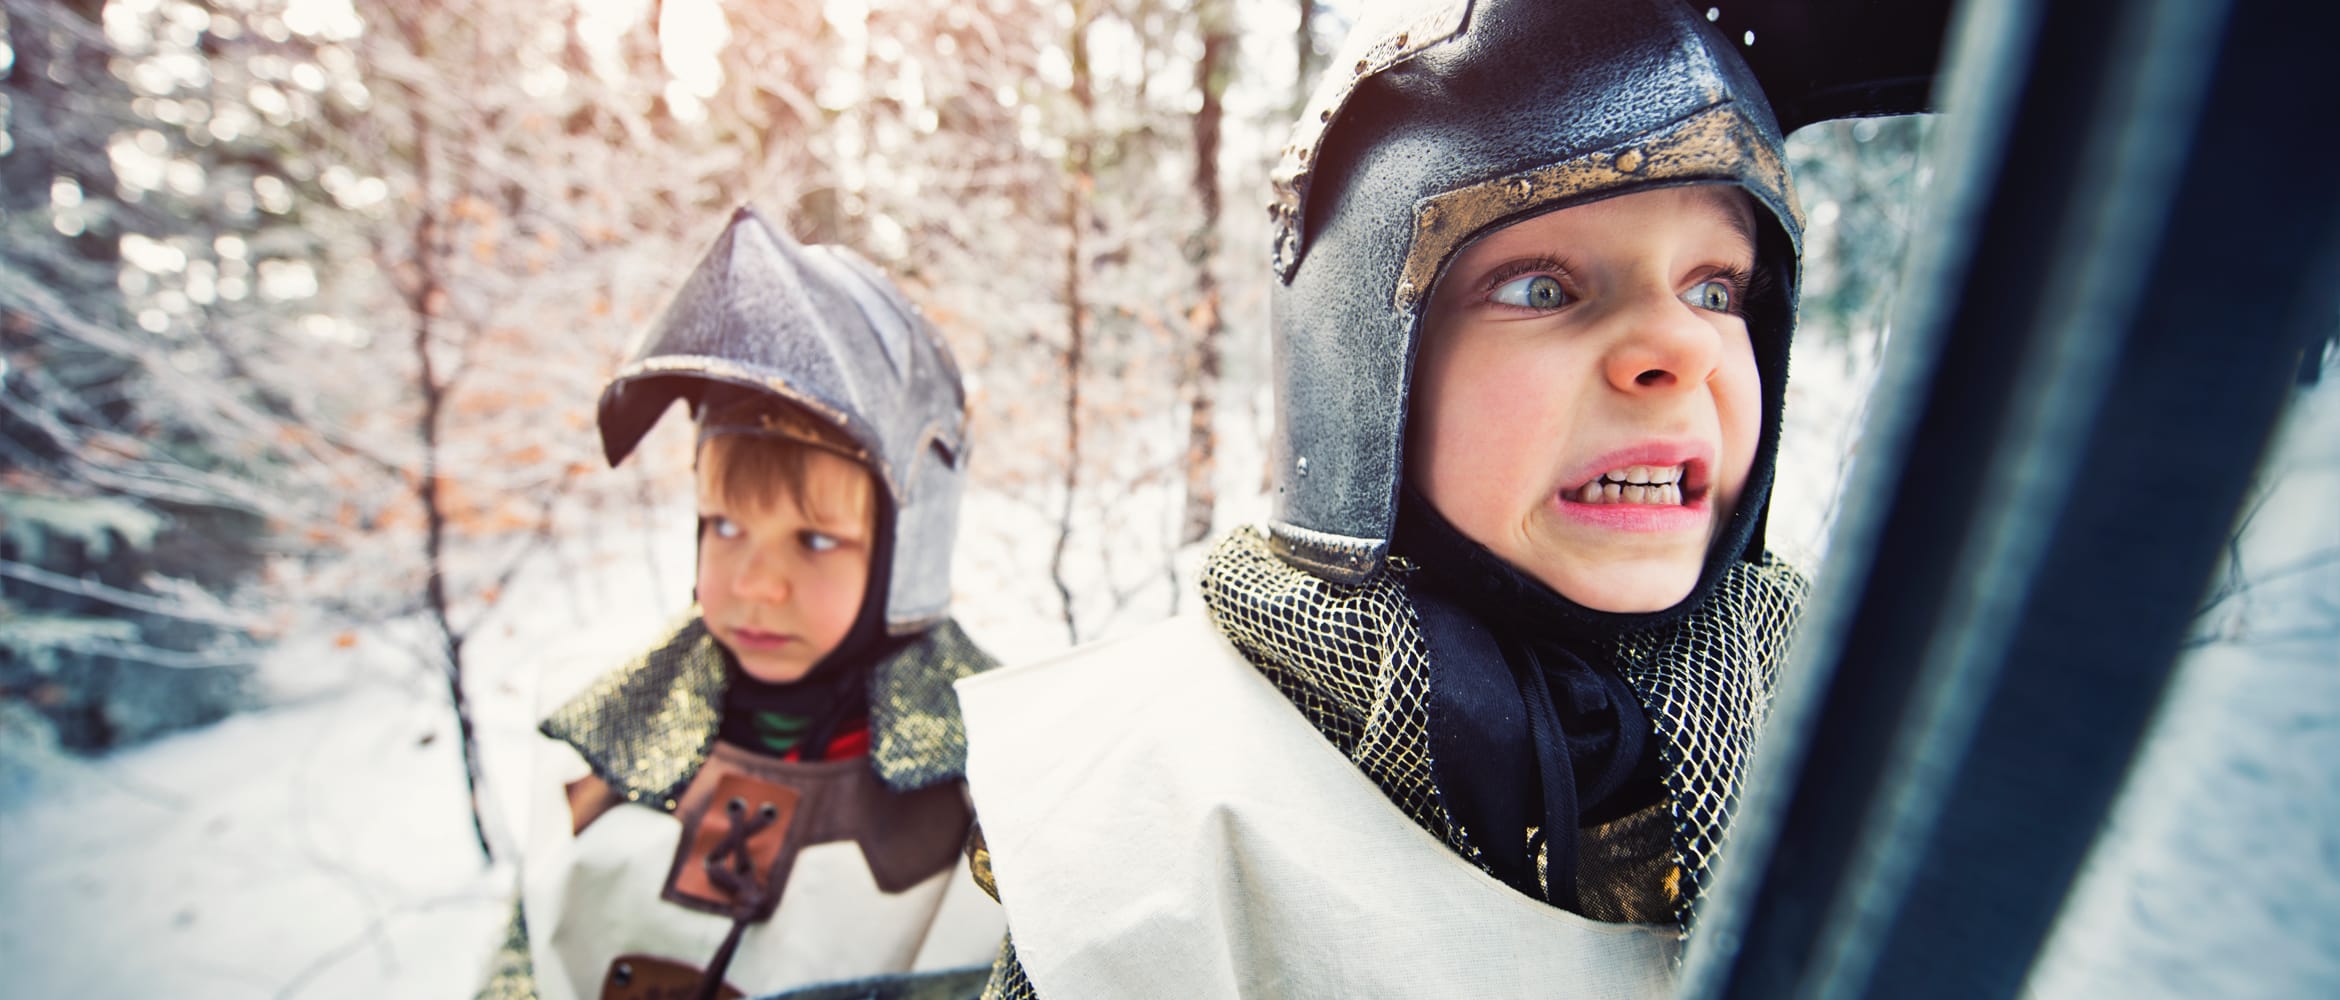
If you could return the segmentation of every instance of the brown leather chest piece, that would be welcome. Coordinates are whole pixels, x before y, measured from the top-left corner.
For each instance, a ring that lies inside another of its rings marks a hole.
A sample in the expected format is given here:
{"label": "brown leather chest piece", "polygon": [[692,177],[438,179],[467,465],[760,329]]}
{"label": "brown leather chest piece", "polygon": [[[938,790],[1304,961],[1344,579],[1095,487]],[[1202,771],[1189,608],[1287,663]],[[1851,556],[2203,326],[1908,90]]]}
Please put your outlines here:
{"label": "brown leather chest piece", "polygon": [[683,828],[680,843],[661,898],[695,910],[754,921],[766,920],[776,910],[798,853],[807,846],[840,841],[856,841],[880,891],[899,893],[955,864],[972,818],[959,781],[951,781],[904,794],[886,788],[863,757],[810,763],[783,762],[718,741],[678,802],[675,813]]}
{"label": "brown leather chest piece", "polygon": [[760,918],[769,914],[778,896],[772,877],[802,796],[797,789],[740,772],[719,773],[711,796],[687,831],[669,880],[668,892],[737,917]]}
{"label": "brown leather chest piece", "polygon": [[[625,955],[613,960],[605,976],[599,996],[603,1000],[692,1000],[699,995],[703,971],[688,964],[648,955]],[[720,986],[714,996],[720,1000],[742,1000],[743,992],[726,983]]]}

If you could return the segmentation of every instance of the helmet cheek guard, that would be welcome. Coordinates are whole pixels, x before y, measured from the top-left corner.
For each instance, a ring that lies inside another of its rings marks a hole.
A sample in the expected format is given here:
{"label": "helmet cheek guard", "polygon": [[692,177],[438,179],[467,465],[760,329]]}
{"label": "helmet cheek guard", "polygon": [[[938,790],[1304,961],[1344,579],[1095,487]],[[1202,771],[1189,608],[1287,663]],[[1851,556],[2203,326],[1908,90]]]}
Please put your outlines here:
{"label": "helmet cheek guard", "polygon": [[1786,171],[1780,131],[1762,91],[1735,51],[1686,6],[1669,0],[1482,0],[1443,4],[1386,29],[1361,26],[1313,99],[1275,173],[1272,315],[1277,406],[1271,546],[1285,561],[1336,583],[1359,583],[1381,570],[1395,519],[1413,363],[1431,290],[1455,256],[1478,237],[1530,216],[1626,192],[1686,184],[1725,183],[1745,189],[1757,208],[1759,288],[1747,314],[1764,391],[1764,421],[1755,470],[1709,565],[1709,579],[1729,560],[1757,555],[1779,427],[1803,224]]}
{"label": "helmet cheek guard", "polygon": [[881,551],[891,550],[885,567],[873,567],[873,584],[884,574],[884,620],[889,634],[917,633],[946,617],[950,594],[949,571],[966,456],[964,391],[955,361],[935,330],[876,268],[843,247],[799,245],[750,208],[739,210],[600,397],[598,421],[606,458],[619,465],[678,398],[703,411],[711,395],[760,394],[784,402],[840,433],[880,485]]}

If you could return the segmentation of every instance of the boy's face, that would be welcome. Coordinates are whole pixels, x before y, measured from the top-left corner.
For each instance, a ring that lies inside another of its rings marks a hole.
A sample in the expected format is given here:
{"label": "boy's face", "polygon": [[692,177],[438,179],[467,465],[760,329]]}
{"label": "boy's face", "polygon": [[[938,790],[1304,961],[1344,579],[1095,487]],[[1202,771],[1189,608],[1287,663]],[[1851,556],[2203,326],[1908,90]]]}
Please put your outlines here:
{"label": "boy's face", "polygon": [[1762,402],[1755,358],[1741,309],[1755,261],[1752,208],[1736,188],[1706,185],[1631,193],[1547,213],[1487,235],[1460,253],[1435,292],[1420,348],[1410,423],[1409,479],[1453,525],[1506,561],[1584,607],[1611,612],[1661,611],[1687,597],[1699,578],[1710,543],[1741,493],[1759,437]]}
{"label": "boy's face", "polygon": [[849,460],[826,452],[807,451],[802,493],[818,499],[860,498],[862,502],[811,503],[777,490],[760,505],[725,501],[711,463],[702,462],[698,476],[698,508],[704,524],[699,541],[697,595],[706,624],[716,639],[732,652],[748,676],[770,683],[796,682],[845,638],[857,617],[868,579],[872,530],[869,473]]}

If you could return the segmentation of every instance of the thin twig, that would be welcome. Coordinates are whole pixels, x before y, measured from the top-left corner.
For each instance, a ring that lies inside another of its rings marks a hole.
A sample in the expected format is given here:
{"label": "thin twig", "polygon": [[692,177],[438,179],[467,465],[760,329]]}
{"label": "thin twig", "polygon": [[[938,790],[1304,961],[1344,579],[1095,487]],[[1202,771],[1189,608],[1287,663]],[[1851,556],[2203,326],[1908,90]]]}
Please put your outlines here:
{"label": "thin twig", "polygon": [[[554,540],[555,506],[569,494],[576,477],[565,476],[555,483],[553,490],[541,503],[536,526],[504,566],[482,590],[499,593],[508,588],[519,572],[535,554],[550,546]],[[498,606],[490,604],[459,629],[463,635],[474,634],[493,614]]]}
{"label": "thin twig", "polygon": [[383,936],[383,929],[391,918],[419,912],[425,912],[446,906],[498,902],[500,897],[476,892],[446,894],[395,906],[372,917],[367,925],[345,942],[330,949],[294,975],[275,994],[277,1000],[290,1000],[308,986],[310,982],[351,955],[356,953]]}
{"label": "thin twig", "polygon": [[177,619],[243,629],[259,628],[266,624],[261,618],[220,607],[196,608],[183,601],[170,601],[112,586],[98,581],[68,576],[32,565],[10,560],[0,560],[0,576],[9,577],[56,591],[99,600],[119,607]]}

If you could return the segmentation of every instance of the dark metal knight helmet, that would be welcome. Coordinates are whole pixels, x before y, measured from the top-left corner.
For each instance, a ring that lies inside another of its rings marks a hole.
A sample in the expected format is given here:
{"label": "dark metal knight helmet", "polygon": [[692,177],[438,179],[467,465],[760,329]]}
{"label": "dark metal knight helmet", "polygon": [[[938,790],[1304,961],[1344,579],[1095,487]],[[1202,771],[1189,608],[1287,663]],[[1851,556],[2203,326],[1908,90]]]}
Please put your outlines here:
{"label": "dark metal knight helmet", "polygon": [[883,619],[890,634],[916,633],[945,617],[950,597],[949,569],[966,457],[964,392],[955,359],[933,328],[876,268],[842,246],[801,246],[750,208],[741,208],[600,397],[598,421],[606,455],[613,467],[624,459],[677,398],[702,411],[711,392],[723,387],[769,394],[840,430],[880,485],[880,552],[890,548]]}
{"label": "dark metal knight helmet", "polygon": [[1269,541],[1281,558],[1328,580],[1356,584],[1377,573],[1387,555],[1398,499],[1412,365],[1431,290],[1458,252],[1478,237],[1523,218],[1633,190],[1698,183],[1735,183],[1757,205],[1757,285],[1746,315],[1766,398],[1756,466],[1717,550],[1731,556],[1758,551],[1778,433],[1803,227],[1783,158],[1781,132],[1763,92],[1737,52],[1698,13],[1676,0],[1479,0],[1419,7],[1385,30],[1360,27],[1318,88],[1274,176],[1273,322],[1278,431],[1274,454],[1277,494]]}

